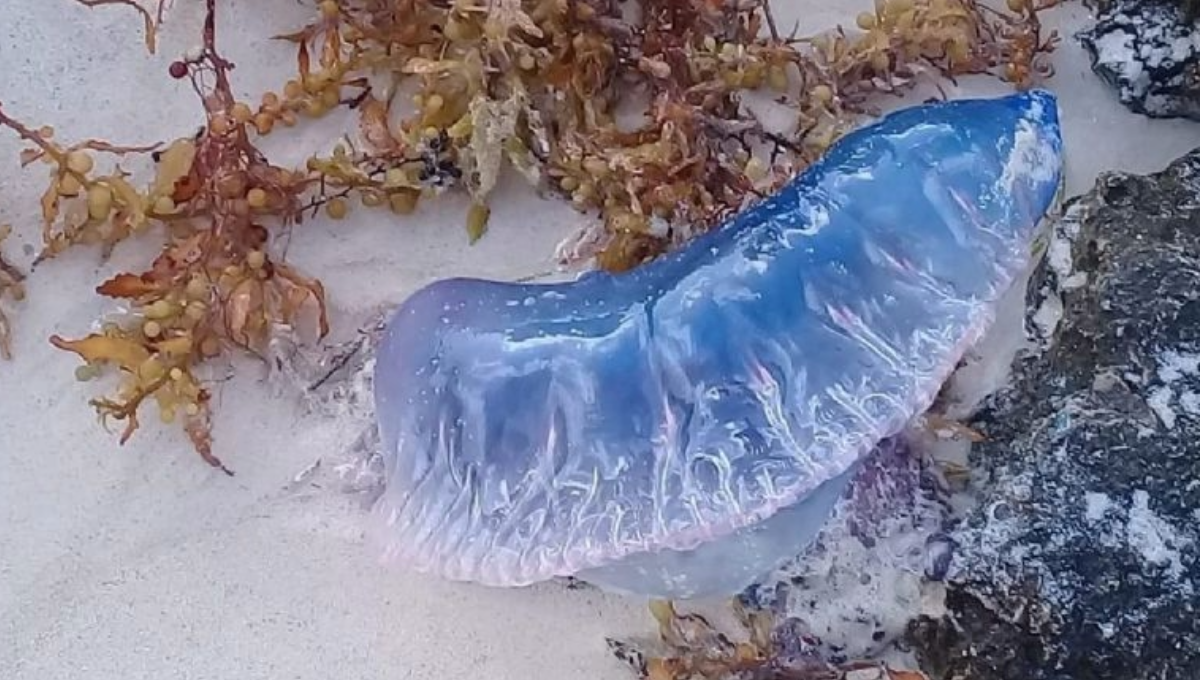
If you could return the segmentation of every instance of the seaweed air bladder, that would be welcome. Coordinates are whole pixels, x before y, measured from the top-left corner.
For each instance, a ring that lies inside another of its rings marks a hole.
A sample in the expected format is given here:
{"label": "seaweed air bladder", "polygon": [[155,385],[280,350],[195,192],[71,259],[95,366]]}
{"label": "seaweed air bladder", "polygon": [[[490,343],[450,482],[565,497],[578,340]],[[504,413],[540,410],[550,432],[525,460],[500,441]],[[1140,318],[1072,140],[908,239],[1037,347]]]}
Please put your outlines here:
{"label": "seaweed air bladder", "polygon": [[803,549],[821,527],[862,459],[925,411],[966,350],[986,332],[999,299],[1029,264],[1037,225],[1053,204],[1060,182],[1062,145],[1055,97],[1046,91],[1031,90],[1003,97],[931,103],[898,111],[842,137],[821,159],[776,193],[677,251],[625,273],[591,272],[567,283],[523,284],[462,278],[437,281],[411,295],[390,320],[375,364],[376,413],[384,447],[386,489],[374,510],[372,528],[389,561],[415,570],[493,586],[521,586],[570,575],[614,591],[672,599],[734,594]]}

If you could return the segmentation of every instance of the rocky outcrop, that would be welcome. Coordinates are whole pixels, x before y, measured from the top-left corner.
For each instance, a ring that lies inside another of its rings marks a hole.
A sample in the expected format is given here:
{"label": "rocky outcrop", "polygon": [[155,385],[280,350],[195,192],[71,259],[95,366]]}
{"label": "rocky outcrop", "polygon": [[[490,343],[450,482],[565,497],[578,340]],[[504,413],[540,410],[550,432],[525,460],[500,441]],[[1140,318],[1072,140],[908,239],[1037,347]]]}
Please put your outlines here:
{"label": "rocky outcrop", "polygon": [[1091,192],[1068,202],[1030,285],[1030,327],[1040,336],[1040,347],[1017,360],[1011,384],[990,398],[972,425],[988,438],[971,453],[980,502],[952,535],[957,547],[947,575],[944,615],[922,617],[909,626],[909,639],[931,678],[986,680],[1193,680],[1200,677],[1200,148],[1153,176],[1109,174]]}
{"label": "rocky outcrop", "polygon": [[1094,26],[1076,35],[1091,57],[1093,71],[1116,89],[1121,102],[1133,111],[1157,118],[1183,117],[1200,120],[1200,28],[1193,14],[1200,3],[1175,0],[1112,0],[1102,3]]}

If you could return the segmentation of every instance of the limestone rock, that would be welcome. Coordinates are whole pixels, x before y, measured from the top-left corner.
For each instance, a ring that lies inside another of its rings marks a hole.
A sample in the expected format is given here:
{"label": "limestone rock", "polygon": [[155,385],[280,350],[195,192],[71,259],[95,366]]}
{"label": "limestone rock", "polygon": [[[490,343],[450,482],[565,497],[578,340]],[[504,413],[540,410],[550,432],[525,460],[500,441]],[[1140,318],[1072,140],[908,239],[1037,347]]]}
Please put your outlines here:
{"label": "limestone rock", "polygon": [[1133,111],[1157,118],[1183,117],[1200,120],[1200,31],[1189,3],[1176,0],[1114,0],[1104,3],[1094,26],[1076,36],[1091,57],[1093,71],[1116,89],[1121,102]]}
{"label": "limestone rock", "polygon": [[948,572],[945,616],[920,618],[910,626],[909,637],[931,678],[985,680],[1192,680],[1200,677],[1200,152],[1199,148],[1155,175],[1109,174],[1091,192],[1069,201],[1030,284],[1028,321],[1042,334],[1040,346],[1016,360],[1010,385],[988,399],[973,425],[988,438],[971,452],[981,501],[951,536],[958,547]]}

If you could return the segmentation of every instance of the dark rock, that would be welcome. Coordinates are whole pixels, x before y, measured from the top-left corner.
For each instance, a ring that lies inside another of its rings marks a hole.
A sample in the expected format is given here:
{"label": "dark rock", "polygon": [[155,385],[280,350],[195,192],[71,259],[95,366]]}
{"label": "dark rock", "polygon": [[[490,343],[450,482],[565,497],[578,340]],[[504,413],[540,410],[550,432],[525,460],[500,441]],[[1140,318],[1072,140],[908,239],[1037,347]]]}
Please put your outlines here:
{"label": "dark rock", "polygon": [[1120,101],[1132,111],[1156,118],[1183,117],[1200,120],[1200,30],[1192,14],[1192,4],[1175,0],[1113,0],[1104,3],[1094,26],[1076,36],[1090,55],[1093,71],[1117,90]]}
{"label": "dark rock", "polygon": [[921,617],[909,627],[909,640],[931,678],[985,680],[1192,680],[1200,677],[1200,152],[1200,148],[1153,176],[1113,174],[1102,177],[1092,191],[1067,203],[1029,287],[1030,321],[1042,334],[1040,347],[1016,360],[1010,385],[987,400],[973,425],[988,438],[971,453],[980,502],[951,534],[957,546],[946,579],[945,613]]}

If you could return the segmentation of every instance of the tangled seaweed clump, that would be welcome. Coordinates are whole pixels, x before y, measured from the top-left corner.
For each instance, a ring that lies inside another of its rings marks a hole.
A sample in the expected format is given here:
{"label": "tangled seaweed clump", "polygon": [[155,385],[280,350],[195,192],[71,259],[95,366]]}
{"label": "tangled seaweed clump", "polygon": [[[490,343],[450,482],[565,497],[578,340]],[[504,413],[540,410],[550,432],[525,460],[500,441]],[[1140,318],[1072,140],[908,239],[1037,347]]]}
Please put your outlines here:
{"label": "tangled seaweed clump", "polygon": [[[78,246],[100,247],[105,254],[131,238],[162,238],[162,249],[146,271],[116,275],[95,290],[127,306],[126,316],[80,339],[50,338],[55,345],[84,359],[76,375],[88,381],[114,365],[123,378],[114,396],[92,401],[102,418],[125,422],[122,443],[137,430],[142,406],[154,400],[164,422],[181,422],[199,455],[228,472],[214,452],[204,364],[235,350],[272,362],[273,341],[282,336],[318,341],[329,332],[324,286],[287,263],[275,238],[319,212],[336,221],[358,206],[407,215],[445,191],[465,192],[473,199],[464,221],[472,243],[486,234],[492,190],[510,166],[537,188],[597,217],[593,226],[559,248],[564,264],[590,260],[608,271],[625,271],[675,248],[793,178],[862,117],[876,113],[872,97],[906,92],[923,80],[987,72],[1024,89],[1051,72],[1043,57],[1057,45],[1058,35],[1043,35],[1039,13],[1059,0],[1009,0],[1006,12],[969,0],[881,0],[857,18],[856,26],[805,38],[782,34],[766,2],[750,0],[646,0],[622,5],[604,0],[322,0],[311,23],[278,38],[296,44],[297,75],[256,102],[238,100],[230,83],[234,65],[217,50],[217,0],[207,0],[201,48],[170,64],[169,77],[191,81],[205,111],[204,129],[164,144],[135,147],[95,140],[63,145],[49,128],[30,127],[0,111],[0,123],[30,144],[21,161],[49,165],[50,184],[42,197],[43,248],[36,265]],[[256,145],[261,138],[347,107],[358,114],[357,134],[297,169],[273,164]],[[767,130],[743,101],[752,93],[769,94],[793,113],[787,130]],[[75,0],[86,5],[131,5],[146,24],[147,47],[154,51],[164,3],[143,7],[130,0]],[[145,185],[107,159],[150,154],[156,173]],[[0,269],[0,292],[19,297],[21,274],[7,265]],[[0,316],[0,347],[7,351],[7,320]],[[632,124],[621,112],[644,105]]]}
{"label": "tangled seaweed clump", "polygon": [[662,655],[651,655],[630,642],[608,639],[608,647],[616,658],[630,667],[642,680],[929,680],[921,671],[897,669],[877,661],[847,661],[835,663],[824,659],[816,652],[818,641],[798,618],[779,620],[770,612],[734,604],[734,614],[745,635],[745,640],[736,641],[717,628],[702,614],[681,612],[670,602],[654,600],[649,608],[657,623]]}
{"label": "tangled seaweed clump", "polygon": [[[971,0],[881,0],[857,19],[861,31],[853,36],[840,29],[808,39],[781,36],[766,2],[643,0],[633,22],[616,2],[549,0],[457,0],[446,7],[423,0],[325,1],[321,20],[285,37],[298,43],[301,78],[284,88],[288,107],[320,112],[338,98],[329,93],[343,85],[362,86],[362,74],[417,81],[416,108],[393,132],[387,124],[401,103],[395,95],[368,91],[355,104],[360,110],[365,147],[309,164],[360,197],[363,203],[410,210],[430,186],[466,188],[476,202],[467,222],[472,240],[481,237],[488,217],[487,201],[505,161],[534,184],[600,216],[602,228],[581,237],[564,255],[568,261],[596,257],[601,268],[622,271],[671,249],[784,182],[817,157],[861,115],[871,113],[870,94],[903,92],[927,72],[954,75],[993,72],[1023,87],[1048,71],[1039,56],[1053,48],[1058,36],[1042,39],[1037,6],[1026,0],[1012,0],[1012,14],[998,13]],[[792,129],[785,134],[768,132],[741,101],[751,91],[772,92],[797,113]],[[637,124],[623,126],[619,112],[645,98],[649,104]],[[320,51],[320,69],[310,70],[313,51]]]}

